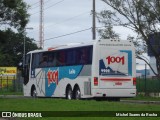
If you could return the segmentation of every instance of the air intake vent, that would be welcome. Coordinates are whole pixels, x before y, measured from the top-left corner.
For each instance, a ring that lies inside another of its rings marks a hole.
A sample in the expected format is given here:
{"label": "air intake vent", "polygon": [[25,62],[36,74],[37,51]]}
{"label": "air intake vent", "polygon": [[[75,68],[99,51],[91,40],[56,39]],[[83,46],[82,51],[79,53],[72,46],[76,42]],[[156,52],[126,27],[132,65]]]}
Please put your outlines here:
{"label": "air intake vent", "polygon": [[84,95],[91,95],[91,82],[84,82]]}

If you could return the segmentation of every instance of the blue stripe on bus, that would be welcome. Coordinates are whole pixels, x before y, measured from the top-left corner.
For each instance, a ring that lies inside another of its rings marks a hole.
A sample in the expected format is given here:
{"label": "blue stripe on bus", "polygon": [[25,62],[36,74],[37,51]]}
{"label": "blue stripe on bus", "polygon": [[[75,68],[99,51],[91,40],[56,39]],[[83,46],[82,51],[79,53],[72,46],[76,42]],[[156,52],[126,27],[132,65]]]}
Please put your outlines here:
{"label": "blue stripe on bus", "polygon": [[120,50],[120,52],[124,52],[128,54],[128,75],[131,76],[132,76],[132,51],[130,50]]}
{"label": "blue stripe on bus", "polygon": [[59,82],[60,81],[64,78],[69,78],[67,79],[73,80],[78,77],[83,67],[83,65],[79,65],[75,66],[66,66],[58,67],[46,68],[42,69],[45,71],[45,92],[47,97],[49,97],[53,95],[56,88]]}

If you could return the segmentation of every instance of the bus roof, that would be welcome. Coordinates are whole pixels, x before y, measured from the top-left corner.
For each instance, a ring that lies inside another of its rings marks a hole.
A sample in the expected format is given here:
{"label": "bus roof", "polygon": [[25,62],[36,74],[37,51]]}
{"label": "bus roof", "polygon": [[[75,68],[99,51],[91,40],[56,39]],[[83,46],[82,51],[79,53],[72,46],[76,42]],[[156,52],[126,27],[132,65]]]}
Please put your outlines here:
{"label": "bus roof", "polygon": [[27,53],[35,53],[42,52],[51,51],[65,49],[77,47],[88,46],[89,45],[93,45],[94,41],[90,41],[92,42],[85,43],[81,42],[82,43],[72,43],[66,44],[62,45],[64,44],[60,45],[57,45],[50,47],[46,49],[45,49],[34,50]]}
{"label": "bus roof", "polygon": [[[51,51],[64,49],[73,48],[85,46],[92,45],[98,41],[103,41],[107,39],[105,39],[101,39],[99,40],[94,40],[84,43],[83,42],[79,43],[71,43],[67,44],[57,45],[50,47],[46,49],[39,49],[28,52],[28,54],[31,53],[35,53],[42,52]],[[108,42],[112,42],[113,44],[113,41],[116,45],[117,42],[123,42],[127,43],[130,42],[131,44],[131,41],[115,39],[108,39],[107,40]]]}

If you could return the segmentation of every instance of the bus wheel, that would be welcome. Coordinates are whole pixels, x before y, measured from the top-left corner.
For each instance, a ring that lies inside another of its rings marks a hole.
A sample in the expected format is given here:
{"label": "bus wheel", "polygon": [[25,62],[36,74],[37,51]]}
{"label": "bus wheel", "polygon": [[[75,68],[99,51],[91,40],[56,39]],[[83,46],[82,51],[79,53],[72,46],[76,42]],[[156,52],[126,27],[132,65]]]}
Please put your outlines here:
{"label": "bus wheel", "polygon": [[31,96],[35,98],[36,96],[37,98],[37,93],[35,85],[32,85],[31,90]]}
{"label": "bus wheel", "polygon": [[79,87],[76,87],[74,93],[74,97],[77,101],[78,100],[81,98],[81,93]]}
{"label": "bus wheel", "polygon": [[37,97],[37,93],[35,88],[33,91],[33,94],[32,94],[35,99]]}
{"label": "bus wheel", "polygon": [[71,87],[67,87],[66,92],[66,99],[71,100],[72,98],[72,91]]}

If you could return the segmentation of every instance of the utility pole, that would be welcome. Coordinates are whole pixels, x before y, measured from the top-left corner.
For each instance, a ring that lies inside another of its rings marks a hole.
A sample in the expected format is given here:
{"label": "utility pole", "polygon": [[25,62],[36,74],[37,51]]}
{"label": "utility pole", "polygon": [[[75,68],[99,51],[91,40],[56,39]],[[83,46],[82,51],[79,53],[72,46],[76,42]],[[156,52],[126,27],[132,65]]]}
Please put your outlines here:
{"label": "utility pole", "polygon": [[44,22],[43,24],[44,20],[44,14],[43,16],[44,12],[44,1],[42,0],[40,0],[40,18],[39,31],[39,40],[40,44],[39,42],[39,47],[43,48],[44,46]]}
{"label": "utility pole", "polygon": [[96,14],[95,16],[96,13],[95,6],[96,8],[95,4],[95,0],[93,0],[93,8],[92,13],[93,15],[93,19],[92,24],[93,22],[92,31],[92,39],[95,40],[96,38]]}
{"label": "utility pole", "polygon": [[26,49],[26,31],[25,33],[26,29],[34,30],[33,29],[32,27],[28,28],[24,28],[23,32],[22,30],[24,36],[23,41],[23,71],[25,67],[25,61],[26,57],[25,59],[26,51],[25,53]]}

